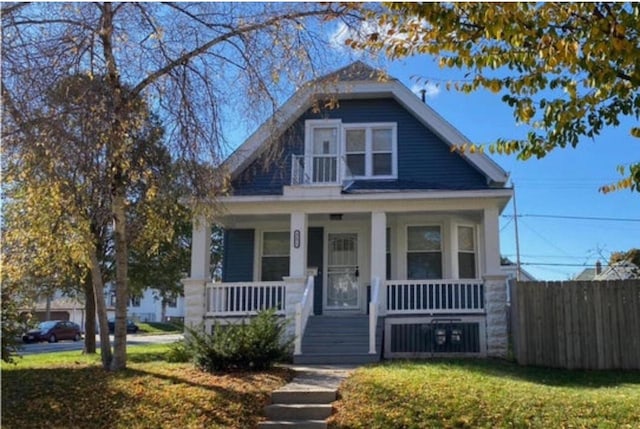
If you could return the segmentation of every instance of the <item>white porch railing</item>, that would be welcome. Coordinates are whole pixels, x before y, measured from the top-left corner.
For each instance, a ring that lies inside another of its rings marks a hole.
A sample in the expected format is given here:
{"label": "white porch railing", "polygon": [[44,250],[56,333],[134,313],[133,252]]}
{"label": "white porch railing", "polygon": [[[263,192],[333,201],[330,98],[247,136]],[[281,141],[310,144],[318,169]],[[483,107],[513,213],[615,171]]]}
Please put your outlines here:
{"label": "white porch railing", "polygon": [[350,169],[346,163],[345,158],[334,155],[317,154],[308,156],[302,155],[292,155],[291,185],[342,185],[343,179],[351,177]]}
{"label": "white porch railing", "polygon": [[376,332],[380,298],[380,281],[378,277],[374,277],[372,282],[371,293],[371,300],[369,303],[369,354],[376,354]]}
{"label": "white porch railing", "polygon": [[295,319],[295,333],[294,354],[299,355],[303,352],[301,352],[302,337],[304,333],[309,316],[313,308],[314,286],[314,277],[309,275],[302,297],[301,302],[296,304]]}
{"label": "white porch railing", "polygon": [[481,280],[393,280],[386,282],[386,314],[414,314],[419,313],[444,314],[456,312],[471,313],[485,313],[484,292],[484,286]]}
{"label": "white porch railing", "polygon": [[284,282],[238,282],[236,283],[208,283],[206,289],[206,312],[207,316],[240,316],[253,315],[260,311],[274,308],[277,314],[285,314],[286,287]]}

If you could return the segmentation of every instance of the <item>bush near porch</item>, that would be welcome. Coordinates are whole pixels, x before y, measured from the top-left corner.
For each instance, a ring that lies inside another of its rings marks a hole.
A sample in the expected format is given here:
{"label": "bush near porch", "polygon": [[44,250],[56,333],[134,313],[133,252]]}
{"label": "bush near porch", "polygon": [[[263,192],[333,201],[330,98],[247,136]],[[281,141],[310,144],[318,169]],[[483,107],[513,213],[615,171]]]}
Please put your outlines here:
{"label": "bush near porch", "polygon": [[330,418],[330,427],[335,429],[348,428],[392,429],[397,428],[593,428],[638,428],[640,423],[640,372],[605,371],[600,372],[557,370],[523,367],[508,362],[485,360],[439,360],[427,362],[397,362],[362,368],[356,371],[340,388],[341,400],[335,404],[337,412]]}
{"label": "bush near porch", "polygon": [[241,429],[255,427],[262,418],[263,406],[268,402],[270,392],[285,384],[292,376],[291,372],[282,368],[259,372],[237,372],[215,375],[198,370],[191,364],[168,363],[163,360],[170,345],[128,346],[128,370],[111,374],[101,368],[98,355],[86,356],[77,351],[31,355],[16,359],[16,365],[2,363],[2,429],[57,428],[118,428],[135,429],[158,428],[232,428]]}

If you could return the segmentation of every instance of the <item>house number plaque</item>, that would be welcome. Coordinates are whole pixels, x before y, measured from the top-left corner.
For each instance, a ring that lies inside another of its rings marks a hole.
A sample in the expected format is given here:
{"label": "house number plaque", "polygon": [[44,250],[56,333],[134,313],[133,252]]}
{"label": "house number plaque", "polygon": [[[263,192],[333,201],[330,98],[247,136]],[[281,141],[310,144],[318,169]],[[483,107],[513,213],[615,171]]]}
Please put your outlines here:
{"label": "house number plaque", "polygon": [[296,249],[300,247],[300,230],[296,230],[295,229],[293,238],[294,244],[294,248],[296,248]]}

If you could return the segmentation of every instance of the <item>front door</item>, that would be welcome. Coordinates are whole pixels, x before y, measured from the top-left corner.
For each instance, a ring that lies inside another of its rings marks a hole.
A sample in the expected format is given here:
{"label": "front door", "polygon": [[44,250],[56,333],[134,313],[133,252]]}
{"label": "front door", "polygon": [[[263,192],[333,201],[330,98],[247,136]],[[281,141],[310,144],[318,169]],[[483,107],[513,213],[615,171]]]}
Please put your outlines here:
{"label": "front door", "polygon": [[329,310],[354,310],[359,308],[359,292],[358,243],[358,233],[328,233],[327,238],[327,269],[326,308]]}

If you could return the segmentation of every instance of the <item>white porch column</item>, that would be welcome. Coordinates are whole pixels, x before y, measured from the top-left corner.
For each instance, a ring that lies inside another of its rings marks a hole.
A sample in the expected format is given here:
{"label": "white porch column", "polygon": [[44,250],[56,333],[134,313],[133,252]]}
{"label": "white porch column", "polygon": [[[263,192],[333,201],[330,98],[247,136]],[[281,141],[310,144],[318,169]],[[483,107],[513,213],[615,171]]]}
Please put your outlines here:
{"label": "white porch column", "polygon": [[190,278],[183,280],[184,292],[185,326],[195,327],[201,324],[204,320],[206,309],[206,282],[211,281],[210,266],[210,257],[211,225],[207,220],[202,217],[193,220],[192,233],[192,242],[191,269]]}
{"label": "white porch column", "polygon": [[486,322],[487,350],[488,356],[497,357],[506,357],[508,345],[508,336],[506,310],[506,276],[501,273],[500,268],[499,223],[498,217],[499,213],[497,208],[486,208],[483,213],[484,245],[485,272],[483,277],[484,283]]}
{"label": "white porch column", "polygon": [[497,208],[485,208],[483,212],[484,252],[485,268],[484,273],[490,275],[501,274],[500,265],[499,227],[499,213]]}
{"label": "white porch column", "polygon": [[307,269],[307,213],[295,212],[291,214],[290,229],[290,263],[289,276],[293,278],[305,278]]}
{"label": "white porch column", "polygon": [[201,217],[193,220],[192,235],[191,279],[201,279],[210,280],[211,276],[210,269],[210,255],[211,233],[211,224],[203,217]]}
{"label": "white porch column", "polygon": [[386,278],[386,212],[371,212],[371,279],[377,277],[382,283]]}

